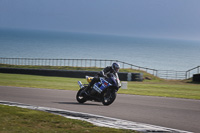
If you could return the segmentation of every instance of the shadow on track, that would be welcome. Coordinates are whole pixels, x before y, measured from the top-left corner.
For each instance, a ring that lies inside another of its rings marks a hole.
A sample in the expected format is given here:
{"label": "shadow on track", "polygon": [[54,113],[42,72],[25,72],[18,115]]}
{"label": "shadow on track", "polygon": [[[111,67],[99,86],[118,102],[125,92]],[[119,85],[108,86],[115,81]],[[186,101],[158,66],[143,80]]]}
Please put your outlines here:
{"label": "shadow on track", "polygon": [[65,104],[78,105],[84,105],[97,106],[102,106],[104,105],[92,103],[83,103],[83,104],[76,102],[54,102],[52,103]]}

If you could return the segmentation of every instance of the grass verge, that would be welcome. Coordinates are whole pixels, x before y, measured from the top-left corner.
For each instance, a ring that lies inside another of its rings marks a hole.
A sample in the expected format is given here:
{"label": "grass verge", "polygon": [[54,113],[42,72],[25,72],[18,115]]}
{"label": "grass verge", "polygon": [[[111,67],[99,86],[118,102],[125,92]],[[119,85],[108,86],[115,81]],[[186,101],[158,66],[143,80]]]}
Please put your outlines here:
{"label": "grass verge", "polygon": [[112,129],[114,128],[99,127],[84,121],[71,119],[56,115],[45,112],[33,110],[18,108],[20,107],[13,107],[2,105],[0,105],[0,132],[3,133],[15,132],[26,133],[56,133],[66,133],[64,132],[71,133],[75,133],[86,132],[88,133],[93,132],[97,133],[108,132],[114,132],[118,133],[127,132],[135,132],[130,130]]}
{"label": "grass verge", "polygon": [[[120,89],[118,93],[130,94],[139,95],[146,95],[153,96],[170,97],[182,98],[193,99],[200,99],[200,84],[189,83],[181,81],[171,80],[161,80],[163,81],[155,80],[150,80],[152,81],[136,82],[128,82],[128,89]],[[53,89],[74,90],[78,90],[79,88],[77,82],[79,80],[83,82],[83,83],[87,83],[85,79],[73,78],[56,77],[38,76],[32,75],[12,74],[8,74],[0,73],[0,85],[3,86],[10,86],[23,87],[44,88]]]}

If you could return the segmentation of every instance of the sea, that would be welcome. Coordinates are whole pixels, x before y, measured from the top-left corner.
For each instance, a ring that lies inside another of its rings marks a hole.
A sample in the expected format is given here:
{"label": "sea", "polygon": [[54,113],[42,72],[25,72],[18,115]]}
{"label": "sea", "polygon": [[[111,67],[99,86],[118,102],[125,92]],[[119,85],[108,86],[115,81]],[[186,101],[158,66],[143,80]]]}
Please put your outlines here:
{"label": "sea", "polygon": [[0,29],[0,57],[11,58],[37,58],[60,59],[98,59],[117,60],[142,67],[146,67],[159,70],[166,70],[185,71],[195,67],[200,66],[200,41],[185,40],[167,39],[154,38],[136,37],[126,36],[112,35],[88,33],[68,32],[48,31],[30,30],[8,29]]}

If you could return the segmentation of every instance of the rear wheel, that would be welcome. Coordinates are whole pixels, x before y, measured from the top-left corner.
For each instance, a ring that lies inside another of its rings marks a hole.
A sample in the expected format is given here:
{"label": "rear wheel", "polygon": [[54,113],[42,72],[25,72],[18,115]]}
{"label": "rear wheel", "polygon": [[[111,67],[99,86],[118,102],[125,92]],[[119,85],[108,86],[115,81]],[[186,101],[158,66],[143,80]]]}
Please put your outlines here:
{"label": "rear wheel", "polygon": [[106,91],[103,95],[103,100],[102,101],[103,105],[107,105],[107,106],[113,103],[116,98],[116,94],[117,95],[115,91]]}
{"label": "rear wheel", "polygon": [[84,93],[85,93],[84,89],[85,88],[81,89],[77,92],[76,98],[79,103],[83,103],[87,101],[87,100]]}

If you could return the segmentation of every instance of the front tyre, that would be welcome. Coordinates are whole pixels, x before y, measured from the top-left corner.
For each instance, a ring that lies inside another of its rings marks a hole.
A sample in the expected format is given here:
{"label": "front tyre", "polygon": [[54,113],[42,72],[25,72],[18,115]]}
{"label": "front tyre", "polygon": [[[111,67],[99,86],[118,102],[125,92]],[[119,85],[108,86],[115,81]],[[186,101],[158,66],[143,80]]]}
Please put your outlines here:
{"label": "front tyre", "polygon": [[102,101],[103,105],[106,105],[107,106],[113,103],[116,98],[116,94],[117,95],[115,91],[110,92],[108,91],[104,93],[103,96],[103,100]]}
{"label": "front tyre", "polygon": [[76,99],[79,103],[83,103],[87,101],[86,96],[85,98],[84,91],[85,93],[84,89],[81,89],[77,92]]}

